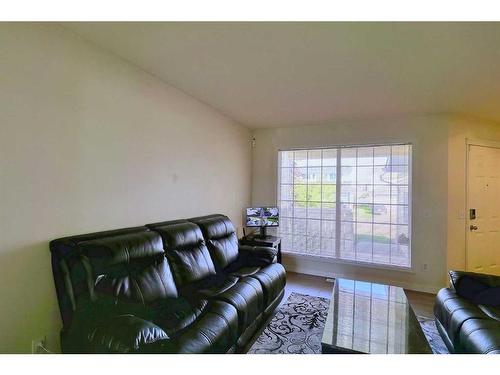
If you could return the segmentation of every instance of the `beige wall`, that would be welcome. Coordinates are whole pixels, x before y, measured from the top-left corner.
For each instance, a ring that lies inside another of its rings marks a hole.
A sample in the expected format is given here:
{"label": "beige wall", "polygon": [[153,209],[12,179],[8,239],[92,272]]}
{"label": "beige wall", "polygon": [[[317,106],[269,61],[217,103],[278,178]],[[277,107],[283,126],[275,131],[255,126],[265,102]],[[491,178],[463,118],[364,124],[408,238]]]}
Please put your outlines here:
{"label": "beige wall", "polygon": [[462,116],[455,116],[450,119],[448,155],[449,164],[448,173],[448,238],[447,265],[448,269],[456,269],[465,270],[466,246],[465,236],[466,198],[466,140],[500,141],[500,124],[497,124],[475,118]]}
{"label": "beige wall", "polygon": [[226,213],[240,226],[242,208],[250,203],[251,165],[250,131],[202,104],[118,58],[88,43],[57,25],[15,24],[0,24],[0,302],[0,353],[30,352],[32,339],[48,335],[48,346],[57,351],[60,320],[53,284],[48,245],[48,241],[61,236],[144,224],[148,222],[219,212]]}
{"label": "beige wall", "polygon": [[[256,146],[253,151],[252,201],[254,205],[275,203],[277,196],[277,150],[295,147],[308,147],[349,144],[372,144],[398,142],[411,142],[413,146],[413,205],[412,220],[413,224],[412,253],[413,271],[408,272],[362,267],[355,267],[337,262],[322,262],[290,255],[284,257],[284,261],[289,270],[328,276],[338,276],[392,283],[424,291],[435,291],[445,284],[447,225],[447,196],[448,118],[444,116],[420,116],[413,117],[362,122],[343,123],[322,126],[266,129],[254,131]],[[428,269],[424,271],[423,264],[428,264]]]}
{"label": "beige wall", "polygon": [[[47,335],[49,348],[57,351],[60,322],[51,272],[48,241],[61,236],[142,224],[153,221],[219,212],[227,214],[241,226],[241,209],[248,204],[270,204],[276,201],[277,150],[294,147],[395,142],[413,142],[413,271],[408,272],[362,267],[285,256],[285,264],[289,270],[328,276],[340,276],[394,283],[420,290],[434,291],[446,284],[446,268],[463,268],[465,260],[464,222],[465,198],[465,138],[500,140],[500,126],[466,117],[423,116],[307,127],[260,129],[254,131],[256,146],[251,155],[249,139],[251,132],[203,104],[56,25],[46,24],[5,24],[0,24],[0,242],[0,353],[29,352],[32,339]],[[430,269],[423,271],[424,262]]]}

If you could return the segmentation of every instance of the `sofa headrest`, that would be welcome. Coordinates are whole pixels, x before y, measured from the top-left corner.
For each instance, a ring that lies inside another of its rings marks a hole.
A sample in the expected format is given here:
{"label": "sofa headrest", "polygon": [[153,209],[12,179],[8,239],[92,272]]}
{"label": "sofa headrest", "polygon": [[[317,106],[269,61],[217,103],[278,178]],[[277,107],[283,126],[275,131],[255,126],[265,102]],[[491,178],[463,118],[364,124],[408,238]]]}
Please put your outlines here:
{"label": "sofa headrest", "polygon": [[187,221],[180,223],[164,226],[155,227],[154,230],[160,234],[163,240],[163,245],[165,250],[172,249],[180,250],[196,246],[204,242],[201,230],[196,224]]}
{"label": "sofa headrest", "polygon": [[172,225],[184,223],[188,222],[188,220],[186,219],[179,219],[175,220],[171,220],[158,222],[147,224],[145,226],[151,230],[155,230],[155,228],[162,227],[164,227]]}
{"label": "sofa headrest", "polygon": [[164,253],[162,240],[159,234],[154,232],[145,232],[98,239],[84,242],[79,245],[82,253],[82,264],[86,270],[89,295],[92,301],[99,301],[104,302],[112,298],[114,308],[118,308],[122,302],[129,307],[131,302],[143,306],[168,297],[177,297],[177,289],[171,271]]}
{"label": "sofa headrest", "polygon": [[214,240],[230,236],[234,234],[235,230],[234,226],[229,218],[225,216],[218,216],[216,217],[208,218],[197,222],[202,231],[204,235],[207,239]]}
{"label": "sofa headrest", "polygon": [[106,238],[128,234],[149,232],[149,230],[145,225],[140,227],[132,227],[91,233],[79,235],[69,236],[57,239],[50,242],[50,249],[53,255],[60,258],[73,255],[72,254],[79,244],[87,241]]}
{"label": "sofa headrest", "polygon": [[154,228],[161,236],[163,240],[163,245],[168,259],[172,269],[177,286],[181,288],[194,282],[199,281],[207,277],[215,275],[215,268],[201,231],[195,223],[187,222]]}
{"label": "sofa headrest", "polygon": [[211,215],[207,215],[195,217],[186,220],[196,223],[209,219],[224,217],[226,217],[226,215],[220,214],[209,214]]}
{"label": "sofa headrest", "polygon": [[79,245],[83,255],[87,257],[92,265],[94,274],[106,273],[116,269],[117,267],[130,266],[142,264],[149,264],[155,260],[164,256],[163,246],[161,238],[159,234],[154,232],[148,231],[149,232],[125,234],[106,238],[101,238],[82,242]]}

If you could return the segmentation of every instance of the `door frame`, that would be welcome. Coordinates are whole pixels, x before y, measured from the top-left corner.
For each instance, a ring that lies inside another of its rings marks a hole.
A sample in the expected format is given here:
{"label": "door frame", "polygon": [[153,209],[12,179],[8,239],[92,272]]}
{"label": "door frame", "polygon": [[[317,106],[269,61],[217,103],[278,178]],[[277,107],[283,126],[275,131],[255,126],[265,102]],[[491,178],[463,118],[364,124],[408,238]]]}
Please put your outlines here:
{"label": "door frame", "polygon": [[482,139],[466,138],[465,153],[465,199],[464,220],[465,242],[465,270],[468,271],[468,247],[469,227],[468,229],[469,221],[469,196],[468,198],[469,190],[469,152],[470,146],[479,146],[483,147],[496,148],[500,149],[500,141],[495,141]]}

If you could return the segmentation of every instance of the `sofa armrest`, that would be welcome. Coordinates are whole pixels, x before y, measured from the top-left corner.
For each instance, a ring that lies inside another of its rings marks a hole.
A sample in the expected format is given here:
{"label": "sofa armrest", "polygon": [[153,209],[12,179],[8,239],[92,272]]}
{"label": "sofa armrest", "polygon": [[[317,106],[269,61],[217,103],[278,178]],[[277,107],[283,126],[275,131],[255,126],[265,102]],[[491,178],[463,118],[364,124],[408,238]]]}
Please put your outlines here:
{"label": "sofa armrest", "polygon": [[92,323],[88,321],[86,324],[79,324],[72,327],[70,335],[72,336],[72,351],[79,353],[87,352],[90,353],[103,353],[107,354],[120,353],[129,353],[154,352],[158,351],[158,347],[169,341],[169,338],[165,331],[153,323],[130,314],[111,316],[103,320]]}
{"label": "sofa armrest", "polygon": [[239,251],[243,261],[245,265],[250,266],[265,266],[275,262],[278,252],[276,248],[271,247],[259,246],[239,245]]}

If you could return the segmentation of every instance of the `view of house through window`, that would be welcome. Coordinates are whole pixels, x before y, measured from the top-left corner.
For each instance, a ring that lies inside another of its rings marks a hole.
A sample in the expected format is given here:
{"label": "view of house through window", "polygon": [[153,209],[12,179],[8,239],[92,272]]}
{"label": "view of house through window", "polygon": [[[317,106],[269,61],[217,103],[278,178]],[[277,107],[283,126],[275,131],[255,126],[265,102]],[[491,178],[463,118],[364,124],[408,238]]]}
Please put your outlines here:
{"label": "view of house through window", "polygon": [[284,252],[403,267],[411,267],[410,242],[410,196],[411,144],[361,147],[343,147],[319,149],[279,151],[279,172],[278,203],[280,207],[280,233]]}

